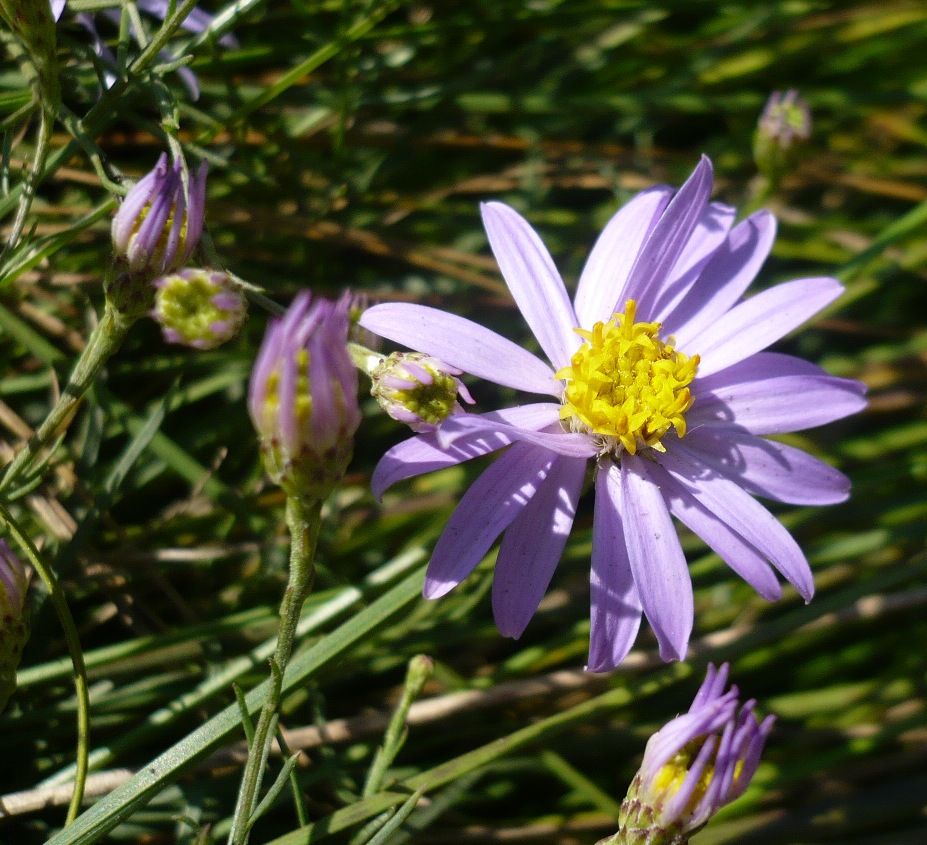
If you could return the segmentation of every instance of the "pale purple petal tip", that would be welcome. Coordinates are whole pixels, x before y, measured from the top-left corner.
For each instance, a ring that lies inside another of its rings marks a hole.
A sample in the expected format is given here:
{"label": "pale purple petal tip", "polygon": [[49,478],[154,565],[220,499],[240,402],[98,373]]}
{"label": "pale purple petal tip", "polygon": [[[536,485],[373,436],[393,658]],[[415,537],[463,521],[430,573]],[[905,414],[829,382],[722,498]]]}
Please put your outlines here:
{"label": "pale purple petal tip", "polygon": [[559,274],[544,244],[528,222],[512,208],[500,202],[487,202],[480,206],[484,226],[492,249],[504,278],[519,308],[555,369],[559,370],[569,364],[571,354],[579,344],[579,339],[573,330],[577,325],[576,317]]}

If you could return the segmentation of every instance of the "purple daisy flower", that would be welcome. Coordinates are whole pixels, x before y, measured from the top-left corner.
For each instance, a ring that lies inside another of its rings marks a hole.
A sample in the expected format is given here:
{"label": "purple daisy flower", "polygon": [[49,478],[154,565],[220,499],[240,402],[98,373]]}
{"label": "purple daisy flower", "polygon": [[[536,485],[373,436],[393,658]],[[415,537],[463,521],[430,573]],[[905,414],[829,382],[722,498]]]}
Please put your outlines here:
{"label": "purple daisy flower", "polygon": [[756,772],[765,742],[776,720],[772,714],[759,723],[753,712],[756,702],[752,700],[740,705],[736,685],[725,691],[729,666],[725,664],[718,670],[711,664],[688,712],[672,720],[651,737],[647,744],[641,766],[622,805],[620,816],[620,829],[616,835],[601,841],[598,845],[627,845],[646,842],[650,845],[671,845],[688,842],[688,838],[702,828],[718,810],[742,795]]}
{"label": "purple daisy flower", "polygon": [[643,611],[655,632],[663,659],[684,659],[693,623],[693,587],[671,514],[695,532],[765,599],[776,600],[782,592],[774,568],[809,601],[815,588],[808,563],[792,537],[752,495],[798,504],[831,504],[847,499],[850,484],[843,474],[802,451],[761,437],[818,426],[861,410],[865,403],[862,383],[833,377],[802,359],[763,350],[835,300],[844,288],[833,278],[810,278],[781,284],[745,300],[743,296],[772,247],[776,220],[763,210],[734,225],[735,209],[709,200],[713,167],[705,156],[679,191],[661,185],[638,194],[609,221],[589,256],[572,303],[547,250],[530,225],[512,208],[494,201],[481,207],[489,242],[515,300],[551,364],[472,321],[416,304],[383,304],[365,311],[360,323],[370,331],[501,385],[552,397],[554,402],[529,404],[485,414],[454,414],[436,432],[421,434],[390,449],[376,469],[371,486],[377,496],[397,481],[509,447],[468,489],[435,547],[423,587],[426,598],[442,596],[467,577],[502,532],[491,599],[498,628],[505,636],[520,637],[546,591],[569,535],[589,464],[596,466],[591,586],[591,630],[588,669],[602,672],[618,665],[633,645]]}

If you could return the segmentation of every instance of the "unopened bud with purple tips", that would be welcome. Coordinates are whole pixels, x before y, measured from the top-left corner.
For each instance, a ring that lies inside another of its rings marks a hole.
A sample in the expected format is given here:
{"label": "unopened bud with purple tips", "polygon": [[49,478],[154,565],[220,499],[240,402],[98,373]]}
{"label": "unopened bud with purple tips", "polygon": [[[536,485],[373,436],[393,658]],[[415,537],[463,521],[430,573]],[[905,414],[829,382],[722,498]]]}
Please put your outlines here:
{"label": "unopened bud with purple tips", "polygon": [[385,412],[392,418],[409,426],[412,430],[420,433],[432,431],[451,415],[464,412],[458,401],[458,396],[471,405],[474,401],[463,383],[457,376],[462,372],[446,364],[441,360],[423,353],[410,353],[396,352],[383,359],[371,373],[372,385],[371,392]]}
{"label": "unopened bud with purple tips", "polygon": [[801,153],[801,144],[809,139],[811,134],[811,114],[808,106],[799,96],[797,90],[791,89],[784,93],[776,91],[771,95],[759,120],[754,137],[754,160],[761,173],[773,182],[777,182],[798,163]]}
{"label": "unopened bud with purple tips", "polygon": [[688,712],[671,721],[648,740],[641,766],[621,807],[619,832],[597,845],[686,845],[690,837],[703,828],[717,811],[743,794],[757,769],[764,744],[776,718],[770,715],[760,723],[753,712],[755,701],[740,704],[736,685],[724,691],[729,667],[725,663],[718,671],[712,665]]}
{"label": "unopened bud with purple tips", "polygon": [[151,315],[161,326],[164,339],[168,342],[205,350],[215,348],[237,335],[247,313],[247,301],[240,287],[234,282],[229,274],[221,271],[188,268],[157,278],[154,283],[156,290],[155,305]]}
{"label": "unopened bud with purple tips", "polygon": [[360,325],[360,319],[369,306],[369,297],[363,293],[354,293],[347,290],[343,296],[347,303],[349,318],[349,340],[372,351],[379,350],[381,343],[381,338]]}
{"label": "unopened bud with purple tips", "polygon": [[26,605],[28,582],[25,566],[6,541],[0,538],[0,712],[4,708],[5,704],[16,688],[16,675],[24,647],[28,639],[29,631],[28,617]]}
{"label": "unopened bud with purple tips", "polygon": [[181,267],[190,259],[202,234],[204,219],[206,167],[205,162],[195,174],[184,171],[182,160],[169,165],[166,154],[162,154],[155,167],[130,189],[113,219],[112,236],[115,257],[133,274],[155,277]]}
{"label": "unopened bud with purple tips", "polygon": [[348,302],[344,297],[336,303],[304,293],[298,296],[283,317],[271,321],[252,371],[248,400],[250,415],[260,438],[263,461],[269,474],[288,496],[319,501],[327,497],[346,469],[353,451],[353,437],[362,419],[357,399],[358,375],[347,349],[349,325]]}

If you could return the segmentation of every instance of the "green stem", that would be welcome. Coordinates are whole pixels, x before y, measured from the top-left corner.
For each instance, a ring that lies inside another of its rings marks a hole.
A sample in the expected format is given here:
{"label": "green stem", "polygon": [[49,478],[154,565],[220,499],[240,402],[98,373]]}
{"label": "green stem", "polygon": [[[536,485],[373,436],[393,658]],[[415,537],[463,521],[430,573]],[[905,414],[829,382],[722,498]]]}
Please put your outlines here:
{"label": "green stem", "polygon": [[26,445],[7,467],[0,482],[0,492],[7,491],[28,469],[41,452],[51,444],[67,426],[77,407],[103,365],[120,347],[129,329],[135,320],[120,313],[107,302],[103,316],[92,332],[85,348],[77,360],[71,375],[60,397],[42,424]]}
{"label": "green stem", "polygon": [[293,649],[301,608],[312,588],[314,577],[314,554],[320,526],[322,502],[318,500],[308,501],[294,497],[287,497],[286,519],[291,537],[290,571],[288,584],[280,606],[280,625],[276,648],[272,661],[274,681],[270,686],[259,716],[243,774],[229,839],[230,845],[246,845],[248,839],[264,766],[271,741],[279,704],[282,678]]}
{"label": "green stem", "polygon": [[74,782],[74,789],[65,824],[69,824],[77,817],[83,797],[88,768],[89,738],[89,699],[85,664],[75,624],[63,592],[53,570],[47,566],[29,537],[23,532],[7,509],[0,502],[0,517],[13,537],[26,554],[48,591],[63,629],[73,666],[77,704],[77,731],[76,770]]}
{"label": "green stem", "polygon": [[409,710],[415,699],[419,697],[433,672],[433,661],[424,655],[418,655],[409,662],[402,696],[394,711],[380,747],[376,753],[368,774],[362,793],[363,798],[369,797],[380,790],[387,770],[404,744],[407,734],[406,723]]}
{"label": "green stem", "polygon": [[39,113],[39,121],[38,134],[31,167],[25,178],[17,212],[7,241],[6,250],[13,250],[18,243],[23,231],[36,191],[40,177],[44,171],[54,124],[54,113],[43,107]]}

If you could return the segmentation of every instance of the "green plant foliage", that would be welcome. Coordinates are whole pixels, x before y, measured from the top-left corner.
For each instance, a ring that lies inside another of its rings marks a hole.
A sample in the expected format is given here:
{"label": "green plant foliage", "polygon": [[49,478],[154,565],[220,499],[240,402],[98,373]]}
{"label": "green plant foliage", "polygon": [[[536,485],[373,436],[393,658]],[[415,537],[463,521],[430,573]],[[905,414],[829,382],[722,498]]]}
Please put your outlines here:
{"label": "green plant foliage", "polygon": [[[807,607],[790,587],[775,605],[760,599],[692,534],[681,534],[695,586],[696,624],[688,663],[663,665],[649,629],[613,676],[586,675],[592,499],[586,496],[549,593],[520,641],[504,640],[494,628],[488,593],[495,549],[463,585],[435,603],[420,598],[422,570],[453,508],[486,459],[400,483],[376,503],[369,478],[383,451],[408,435],[365,394],[353,463],[322,512],[314,590],[303,610],[294,654],[282,683],[279,723],[288,750],[272,753],[263,784],[276,787],[250,832],[252,843],[591,843],[614,832],[617,811],[650,734],[687,707],[708,663],[728,660],[742,693],[779,718],[751,788],[693,840],[693,845],[818,843],[918,845],[924,841],[927,749],[927,130],[927,6],[906,0],[689,3],[678,0],[446,0],[213,0],[213,28],[197,35],[179,27],[192,0],[178,0],[165,23],[116,0],[71,0],[55,32],[62,105],[43,153],[41,95],[12,30],[2,29],[7,58],[0,68],[0,210],[5,244],[26,193],[35,188],[22,234],[0,259],[0,455],[5,464],[41,424],[103,311],[103,284],[111,261],[110,220],[118,195],[170,148],[210,164],[202,265],[227,270],[255,289],[240,336],[211,352],[166,345],[151,319],[136,322],[45,454],[3,494],[6,507],[56,574],[83,650],[89,703],[89,772],[78,818],[65,827],[77,748],[78,701],[69,646],[53,600],[37,578],[31,588],[32,628],[13,695],[0,719],[0,841],[13,844],[221,843],[229,834],[246,744],[236,686],[252,716],[259,708],[288,570],[283,495],[265,479],[245,400],[250,369],[273,305],[288,304],[303,287],[334,299],[346,286],[371,298],[441,306],[532,344],[487,247],[478,202],[498,198],[521,210],[542,234],[571,288],[599,228],[632,193],[659,182],[679,185],[704,151],[715,161],[717,199],[746,209],[764,193],[752,158],[753,132],[769,93],[796,87],[811,109],[813,128],[800,159],[763,201],[779,218],[779,237],[757,285],[808,276],[838,276],[849,290],[820,320],[777,346],[870,386],[870,407],[862,415],[784,439],[835,464],[854,480],[850,502],[829,508],[773,507],[810,558],[819,591]],[[433,674],[380,755],[410,659],[422,653],[434,661]],[[77,15],[92,13],[118,64],[108,78]],[[512,402],[508,389],[466,379],[479,411]],[[175,70],[195,72],[201,93],[194,101]]]}

